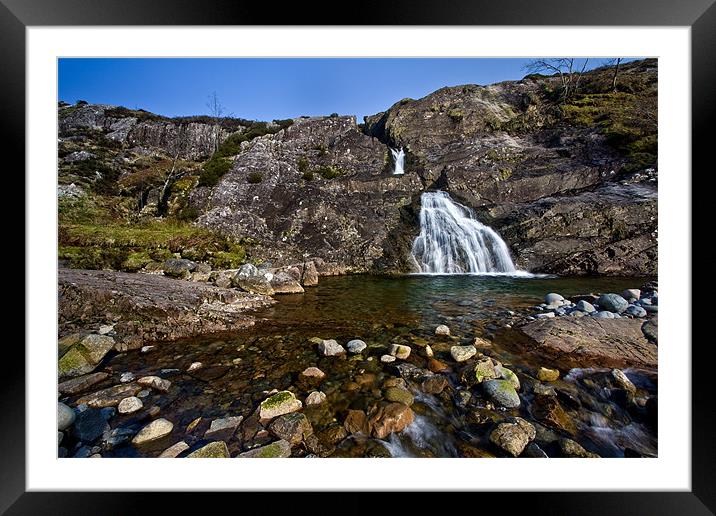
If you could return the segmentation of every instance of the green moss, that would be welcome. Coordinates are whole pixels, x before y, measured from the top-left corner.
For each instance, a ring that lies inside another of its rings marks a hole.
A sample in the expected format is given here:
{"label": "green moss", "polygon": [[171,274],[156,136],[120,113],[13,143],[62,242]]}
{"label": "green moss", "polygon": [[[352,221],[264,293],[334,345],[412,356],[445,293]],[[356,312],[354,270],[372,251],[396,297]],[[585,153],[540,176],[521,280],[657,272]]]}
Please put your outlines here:
{"label": "green moss", "polygon": [[304,156],[300,156],[297,161],[297,165],[299,172],[304,172],[308,171],[309,165],[308,159]]}
{"label": "green moss", "polygon": [[315,177],[313,171],[308,170],[304,172],[303,171],[302,178],[306,181],[312,181]]}
{"label": "green moss", "polygon": [[341,176],[344,172],[337,167],[330,165],[332,166],[322,166],[317,168],[314,172],[319,174],[325,179],[333,179]]}
{"label": "green moss", "polygon": [[215,252],[209,259],[214,269],[230,269],[237,268],[244,263],[245,263],[246,253],[243,248],[239,248],[239,250],[229,251],[223,251]]}
{"label": "green moss", "polygon": [[81,374],[91,371],[92,367],[82,353],[75,347],[73,347],[66,352],[58,361],[58,368],[59,376],[65,376]]}
{"label": "green moss", "polygon": [[503,181],[508,179],[510,178],[512,174],[512,170],[506,167],[502,167],[498,169],[498,176],[499,180]]}
{"label": "green moss", "polygon": [[131,252],[123,262],[122,262],[121,266],[122,270],[133,272],[139,270],[143,268],[153,260],[147,251],[141,251],[139,252]]}
{"label": "green moss", "polygon": [[255,171],[250,173],[249,173],[247,177],[247,182],[251,184],[257,184],[262,182],[263,180],[263,174],[260,172]]}
{"label": "green moss", "polygon": [[448,116],[454,123],[458,123],[463,120],[464,114],[461,110],[453,109],[448,112]]}
{"label": "green moss", "polygon": [[261,408],[268,410],[274,409],[289,401],[293,400],[296,397],[289,391],[282,391],[273,395],[265,400],[261,403]]}
{"label": "green moss", "polygon": [[256,458],[276,458],[282,456],[282,449],[280,445],[276,442],[257,449],[257,454],[253,456]]}

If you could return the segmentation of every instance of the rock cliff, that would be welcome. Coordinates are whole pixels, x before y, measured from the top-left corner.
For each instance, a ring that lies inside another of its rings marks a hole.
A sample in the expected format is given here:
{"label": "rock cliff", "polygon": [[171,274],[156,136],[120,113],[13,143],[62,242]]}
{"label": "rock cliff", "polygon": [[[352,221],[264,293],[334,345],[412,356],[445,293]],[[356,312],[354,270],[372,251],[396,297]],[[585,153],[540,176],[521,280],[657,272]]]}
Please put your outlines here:
{"label": "rock cliff", "polygon": [[[455,200],[475,209],[480,220],[498,230],[509,246],[518,267],[532,271],[565,274],[654,275],[657,269],[656,60],[645,60],[622,65],[618,90],[611,89],[611,70],[603,69],[584,74],[581,89],[568,100],[555,101],[556,77],[536,76],[488,86],[467,85],[443,88],[418,100],[404,99],[382,113],[367,117],[361,125],[352,116],[302,117],[275,133],[246,138],[220,156],[227,170],[216,172],[213,181],[190,180],[213,152],[217,133],[220,142],[246,131],[247,125],[219,126],[202,119],[168,119],[142,111],[99,105],[73,106],[60,108],[60,131],[73,153],[64,157],[70,170],[84,170],[72,157],[87,151],[72,140],[76,131],[97,131],[112,151],[89,161],[113,158],[112,167],[121,169],[114,177],[125,193],[148,197],[147,187],[137,193],[126,185],[145,184],[141,173],[123,170],[125,161],[141,160],[142,149],[154,149],[166,162],[150,187],[155,206],[169,205],[169,213],[192,213],[193,225],[220,233],[225,238],[250,242],[249,258],[279,267],[317,257],[342,272],[409,272],[409,251],[418,229],[420,193],[433,189],[446,190]],[[172,192],[163,186],[171,155],[187,160],[187,174]],[[406,152],[405,175],[395,177],[389,147],[403,147]]]}

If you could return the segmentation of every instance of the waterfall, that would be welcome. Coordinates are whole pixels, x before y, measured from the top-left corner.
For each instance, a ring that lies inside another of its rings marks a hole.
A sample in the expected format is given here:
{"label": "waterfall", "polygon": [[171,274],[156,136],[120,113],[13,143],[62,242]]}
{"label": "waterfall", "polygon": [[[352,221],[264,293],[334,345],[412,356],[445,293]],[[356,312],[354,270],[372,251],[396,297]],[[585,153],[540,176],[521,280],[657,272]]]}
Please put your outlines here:
{"label": "waterfall", "polygon": [[472,210],[453,201],[446,192],[438,191],[421,194],[420,233],[412,245],[412,256],[420,273],[453,274],[476,273],[513,273],[517,272],[510,256],[509,249],[497,232],[477,220]]}
{"label": "waterfall", "polygon": [[394,168],[393,175],[404,175],[404,161],[405,155],[404,151],[402,147],[398,150],[388,147],[393,157],[395,164]]}

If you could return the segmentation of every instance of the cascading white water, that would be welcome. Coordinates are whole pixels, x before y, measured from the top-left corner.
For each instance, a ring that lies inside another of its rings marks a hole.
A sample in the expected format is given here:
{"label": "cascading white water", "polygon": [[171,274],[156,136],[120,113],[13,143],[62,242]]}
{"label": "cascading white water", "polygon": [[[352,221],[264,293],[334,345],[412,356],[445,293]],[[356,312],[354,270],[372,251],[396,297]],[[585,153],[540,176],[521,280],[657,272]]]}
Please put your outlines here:
{"label": "cascading white water", "polygon": [[510,256],[509,249],[497,232],[477,220],[472,210],[453,201],[446,192],[438,191],[421,194],[420,233],[412,245],[412,256],[420,273],[446,274],[485,273],[513,273],[517,272]]}
{"label": "cascading white water", "polygon": [[394,168],[393,175],[404,175],[404,164],[405,154],[402,147],[398,150],[391,148],[389,148],[392,155],[395,163]]}

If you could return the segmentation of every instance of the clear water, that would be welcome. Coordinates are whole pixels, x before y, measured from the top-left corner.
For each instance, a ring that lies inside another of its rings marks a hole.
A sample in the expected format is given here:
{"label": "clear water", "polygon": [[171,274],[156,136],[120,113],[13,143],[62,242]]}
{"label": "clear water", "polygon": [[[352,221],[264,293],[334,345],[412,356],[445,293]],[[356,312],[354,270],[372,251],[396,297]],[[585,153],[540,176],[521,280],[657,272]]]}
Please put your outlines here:
{"label": "clear water", "polygon": [[[151,393],[144,401],[145,407],[158,405],[162,416],[175,423],[173,434],[150,449],[138,450],[128,445],[103,453],[107,456],[154,456],[181,439],[199,446],[201,438],[185,429],[198,416],[208,423],[211,419],[231,415],[250,416],[270,389],[292,389],[301,400],[312,390],[301,386],[297,376],[308,366],[317,366],[328,375],[319,387],[328,397],[323,405],[303,408],[316,433],[343,421],[347,408],[366,410],[382,398],[381,385],[386,379],[397,376],[393,368],[378,361],[391,343],[405,343],[414,349],[407,361],[424,368],[421,346],[430,343],[439,359],[455,366],[449,357],[449,345],[470,343],[475,336],[490,336],[494,339],[491,354],[517,372],[531,374],[539,364],[513,348],[509,329],[502,328],[505,310],[517,310],[538,304],[546,292],[558,292],[566,296],[594,292],[617,292],[642,285],[647,278],[537,278],[474,276],[413,276],[391,277],[361,276],[323,277],[317,287],[307,289],[305,294],[278,296],[278,303],[255,314],[261,320],[254,327],[234,333],[160,344],[150,353],[128,352],[111,357],[108,366],[115,378],[104,386],[115,385],[120,374],[129,370],[136,375],[158,374],[173,381],[172,389],[166,394]],[[475,421],[475,410],[499,418],[515,414],[531,421],[532,396],[521,391],[522,406],[515,410],[460,409],[448,394],[432,395],[423,393],[416,383],[408,382],[414,397],[415,422],[401,433],[382,440],[365,437],[350,437],[338,444],[332,456],[348,457],[365,456],[466,457],[501,455],[488,441],[489,424]],[[608,370],[580,370],[554,384],[579,396],[582,406],[578,411],[565,407],[578,430],[573,438],[589,449],[604,456],[623,457],[626,447],[651,455],[656,454],[656,435],[643,421],[611,402],[605,392]],[[343,345],[352,338],[364,339],[369,347],[362,357],[322,358],[308,339],[316,337],[337,339]],[[656,393],[656,372],[627,371],[633,381],[652,393]],[[201,380],[184,373],[192,362],[203,362],[205,371],[217,372]],[[438,324],[448,324],[455,339],[442,343],[433,334]],[[111,421],[112,427],[142,424],[133,416],[115,416]],[[234,439],[228,443],[232,456],[242,451],[240,440]],[[449,377],[452,388],[461,387],[456,373]]]}

